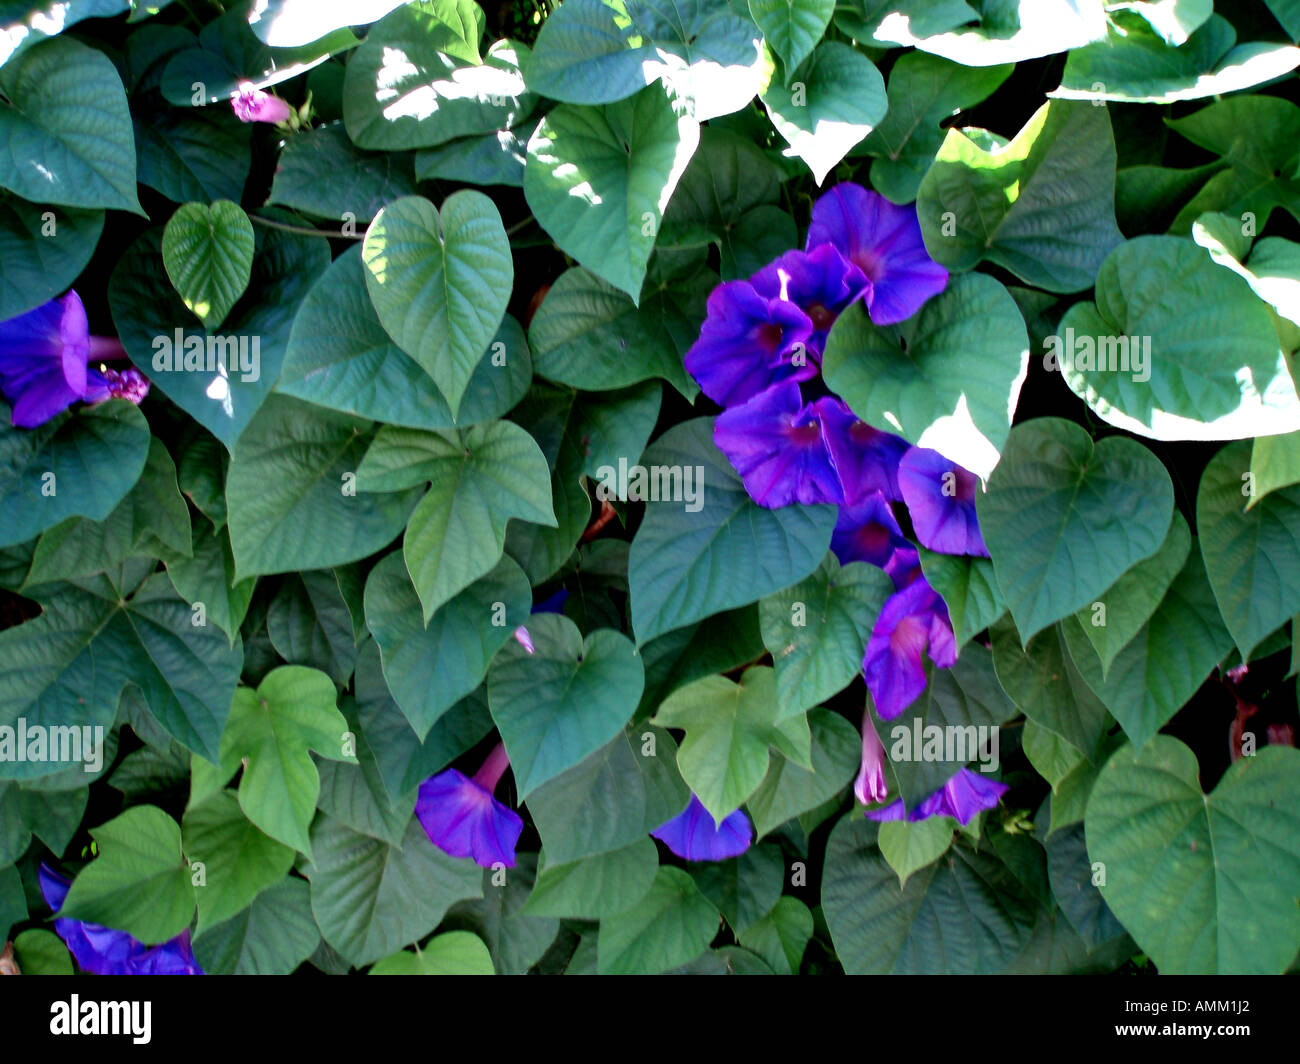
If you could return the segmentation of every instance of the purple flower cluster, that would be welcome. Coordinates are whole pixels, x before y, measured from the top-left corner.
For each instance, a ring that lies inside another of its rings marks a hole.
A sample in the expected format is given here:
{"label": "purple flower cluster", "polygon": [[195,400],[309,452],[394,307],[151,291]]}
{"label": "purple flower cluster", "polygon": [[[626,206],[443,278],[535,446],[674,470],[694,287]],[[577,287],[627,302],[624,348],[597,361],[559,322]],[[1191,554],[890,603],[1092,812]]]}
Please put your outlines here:
{"label": "purple flower cluster", "polygon": [[[189,928],[169,941],[153,946],[146,946],[126,932],[56,916],[54,927],[83,971],[100,975],[204,975],[194,957]],[[56,914],[62,908],[72,882],[43,864],[39,868],[40,888],[45,901]]]}
{"label": "purple flower cluster", "polygon": [[12,423],[19,428],[36,428],[78,401],[95,403],[119,397],[137,404],[148,394],[149,383],[134,367],[118,371],[101,364],[96,368],[88,364],[93,360],[122,358],[126,355],[118,340],[91,336],[84,306],[74,290],[18,317],[0,322],[0,392],[12,406]]}
{"label": "purple flower cluster", "polygon": [[[805,249],[788,251],[747,280],[726,281],[712,292],[699,338],[686,354],[685,365],[707,395],[724,408],[715,421],[714,442],[732,463],[753,501],[770,509],[795,503],[839,506],[831,547],[842,564],[863,560],[886,571],[896,588],[883,606],[865,648],[862,671],[881,720],[899,717],[926,690],[926,658],[936,667],[951,667],[958,650],[945,603],[922,576],[917,549],[902,531],[895,506],[904,505],[917,541],[932,552],[988,557],[976,516],[977,477],[944,457],[863,422],[821,379],[821,359],[830,330],[840,313],[859,300],[874,324],[887,327],[907,320],[947,285],[948,272],[928,256],[914,206],[899,206],[858,185],[845,182],[830,189],[815,203]],[[996,805],[999,784],[972,786],[959,774],[942,791],[923,802],[910,816],[964,815],[974,800]],[[884,752],[868,714],[864,721],[862,767],[855,790],[865,805],[885,799]],[[676,819],[688,824],[692,808]]]}

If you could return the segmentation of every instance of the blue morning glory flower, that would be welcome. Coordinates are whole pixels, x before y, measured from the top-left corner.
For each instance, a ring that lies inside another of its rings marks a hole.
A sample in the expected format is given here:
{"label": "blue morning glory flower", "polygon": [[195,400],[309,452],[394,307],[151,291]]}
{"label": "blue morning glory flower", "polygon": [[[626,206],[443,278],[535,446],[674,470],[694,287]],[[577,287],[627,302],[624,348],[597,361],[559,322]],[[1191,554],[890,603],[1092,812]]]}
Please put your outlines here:
{"label": "blue morning glory flower", "polygon": [[933,450],[913,446],[903,457],[898,468],[898,482],[918,539],[925,548],[943,553],[957,555],[989,556],[980,532],[976,510],[977,476]]}
{"label": "blue morning glory flower", "polygon": [[753,836],[752,824],[744,811],[739,809],[731,813],[719,825],[693,792],[690,801],[682,812],[651,832],[652,836],[664,842],[675,855],[689,861],[718,861],[742,855],[750,846]]}
{"label": "blue morning glory flower", "polygon": [[778,381],[806,379],[819,372],[813,359],[796,357],[806,351],[814,328],[808,316],[779,293],[763,296],[750,281],[729,281],[716,287],[707,300],[707,314],[698,338],[685,355],[685,366],[707,396],[724,407],[744,402]]}
{"label": "blue morning glory flower", "polygon": [[796,249],[785,253],[756,273],[751,280],[756,291],[770,299],[780,299],[794,304],[807,315],[813,330],[808,343],[811,352],[819,363],[830,328],[842,310],[866,291],[867,281],[862,271],[848,261],[829,243],[804,251]]}
{"label": "blue morning glory flower", "polygon": [[0,391],[12,407],[12,423],[19,428],[34,428],[46,422],[77,401],[97,402],[120,396],[138,404],[148,391],[148,382],[134,368],[119,372],[106,367],[99,369],[88,367],[90,359],[121,358],[125,353],[117,340],[91,336],[84,307],[75,290],[21,315],[0,323]]}
{"label": "blue morning glory flower", "polygon": [[494,791],[509,762],[503,744],[498,743],[473,778],[468,777],[455,768],[449,768],[423,782],[419,787],[415,812],[429,839],[437,847],[452,856],[471,858],[482,867],[489,868],[498,863],[513,868],[516,862],[516,847],[523,828],[522,818],[494,797]]}
{"label": "blue morning glory flower", "polygon": [[919,574],[907,586],[891,595],[878,616],[864,654],[863,665],[866,682],[882,721],[895,719],[924,691],[927,682],[923,658],[926,654],[937,667],[950,667],[957,658],[956,641],[944,601]]}
{"label": "blue morning glory flower", "polygon": [[829,450],[823,418],[827,409],[840,401],[827,396],[805,405],[797,382],[790,381],[770,387],[741,405],[731,407],[718,416],[714,428],[714,441],[741,477],[748,494],[761,506],[774,509],[796,502],[807,504],[837,503],[843,501],[843,491]]}
{"label": "blue morning glory flower", "polygon": [[837,400],[825,407],[827,438],[832,457],[842,484],[845,503],[852,505],[875,493],[880,493],[888,500],[895,501],[902,498],[897,477],[898,463],[909,448],[908,443],[899,437],[872,427],[858,418],[844,402]]}
{"label": "blue morning glory flower", "polygon": [[831,548],[842,565],[863,560],[884,570],[898,550],[910,550],[910,542],[903,535],[888,502],[882,494],[878,492],[865,496],[858,504],[841,506],[831,541]]}
{"label": "blue morning glory flower", "polygon": [[931,258],[925,246],[915,206],[897,206],[882,196],[853,183],[843,183],[830,188],[814,205],[806,246],[810,251],[821,244],[831,244],[866,276],[868,282],[863,296],[870,318],[877,325],[895,324],[912,317],[929,298],[945,290],[949,272]]}
{"label": "blue morning glory flower", "polygon": [[1009,787],[969,768],[962,768],[940,789],[927,797],[908,814],[901,799],[884,808],[866,811],[866,816],[875,821],[906,820],[915,822],[934,816],[951,816],[965,826],[979,812],[995,808]]}
{"label": "blue morning glory flower", "polygon": [[[100,975],[199,975],[204,974],[194,958],[189,928],[168,942],[153,946],[146,946],[126,932],[57,916],[54,922],[55,931],[68,947],[77,963],[84,971]],[[72,882],[42,863],[38,872],[41,891],[46,902],[56,914],[62,908]]]}

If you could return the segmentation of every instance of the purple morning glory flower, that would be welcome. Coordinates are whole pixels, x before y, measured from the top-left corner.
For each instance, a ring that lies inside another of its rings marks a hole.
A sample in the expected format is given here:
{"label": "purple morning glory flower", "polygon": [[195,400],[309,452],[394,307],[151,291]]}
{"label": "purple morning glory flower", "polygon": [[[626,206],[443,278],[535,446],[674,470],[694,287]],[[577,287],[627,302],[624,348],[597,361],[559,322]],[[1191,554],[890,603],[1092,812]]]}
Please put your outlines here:
{"label": "purple morning glory flower", "polygon": [[718,861],[738,856],[747,850],[752,842],[753,830],[748,817],[742,809],[735,810],[718,825],[694,793],[684,811],[651,832],[652,836],[664,842],[675,855],[689,861]]}
{"label": "purple morning glory flower", "polygon": [[817,374],[818,366],[807,354],[813,326],[807,314],[778,294],[764,296],[748,281],[728,281],[716,287],[707,300],[707,315],[698,338],[685,355],[685,366],[707,396],[724,407],[744,402],[778,381],[807,379]]}
{"label": "purple morning glory flower", "polygon": [[899,464],[898,482],[918,539],[924,547],[944,554],[989,556],[979,529],[975,500],[979,478],[934,450],[912,447]]}
{"label": "purple morning glory flower", "polygon": [[288,120],[293,111],[291,105],[283,100],[255,87],[250,83],[240,83],[238,93],[231,98],[232,109],[241,122],[281,123]]}
{"label": "purple morning glory flower", "polygon": [[862,726],[862,738],[860,770],[855,780],[854,788],[855,794],[859,801],[866,805],[884,801],[888,793],[888,787],[884,772],[885,752],[871,718],[870,709],[864,712]]}
{"label": "purple morning glory flower", "polygon": [[470,857],[482,867],[489,868],[498,862],[509,868],[516,864],[515,849],[523,828],[522,818],[494,797],[495,788],[509,763],[503,743],[498,743],[473,778],[467,777],[456,768],[449,768],[423,782],[419,787],[415,812],[429,839],[439,848],[453,857]]}
{"label": "purple morning glory flower", "polygon": [[894,720],[924,691],[927,681],[922,657],[927,651],[931,661],[938,667],[950,667],[957,658],[957,646],[944,602],[921,575],[887,600],[875,624],[864,655],[863,665],[866,682],[882,720]]}
{"label": "purple morning glory flower", "polygon": [[869,282],[863,297],[872,321],[878,325],[896,324],[913,316],[927,300],[945,289],[949,272],[932,260],[924,244],[915,205],[897,206],[882,196],[853,183],[842,183],[831,188],[814,204],[806,248],[810,249],[829,242],[864,273]]}
{"label": "purple morning glory flower", "polygon": [[11,404],[13,425],[30,429],[45,423],[78,400],[97,402],[120,395],[137,403],[148,392],[148,382],[133,368],[120,373],[106,368],[98,370],[87,367],[90,359],[123,357],[125,353],[118,340],[91,336],[84,307],[75,290],[19,316],[0,323],[0,391]]}
{"label": "purple morning glory flower", "polygon": [[874,493],[881,493],[887,500],[898,500],[902,498],[897,478],[897,465],[910,446],[903,439],[872,427],[859,419],[842,400],[835,399],[833,403],[827,403],[824,414],[830,451],[842,483],[846,503],[853,504]]}
{"label": "purple morning glory flower", "polygon": [[911,813],[906,813],[901,799],[884,808],[866,811],[866,816],[872,820],[885,821],[906,819],[913,822],[936,816],[951,816],[965,826],[979,812],[995,808],[1003,795],[1009,789],[1007,785],[968,768],[962,768],[942,788],[926,798]]}
{"label": "purple morning glory flower", "polygon": [[804,251],[795,249],[785,253],[756,273],[751,280],[754,289],[764,298],[785,300],[796,305],[807,315],[813,330],[808,346],[819,361],[831,327],[841,311],[855,299],[860,298],[868,287],[866,277],[858,267],[849,262],[829,243]]}
{"label": "purple morning glory flower", "polygon": [[729,408],[719,415],[714,425],[714,441],[739,474],[749,495],[761,506],[774,509],[796,502],[807,504],[838,503],[843,501],[842,489],[825,437],[823,416],[829,405],[839,401],[827,396],[805,406],[797,382],[791,381],[775,385],[740,405]]}
{"label": "purple morning glory flower", "polygon": [[549,597],[533,605],[531,609],[531,614],[546,613],[562,613],[570,593],[566,588],[561,587]]}
{"label": "purple morning glory flower", "polygon": [[[83,971],[100,975],[199,975],[204,974],[194,958],[189,928],[167,942],[153,946],[146,946],[126,932],[67,918],[56,918],[53,925]],[[64,903],[72,882],[42,863],[38,874],[42,896],[56,915]]]}
{"label": "purple morning glory flower", "polygon": [[888,502],[882,494],[878,492],[865,496],[858,504],[841,506],[831,542],[831,548],[842,565],[863,560],[884,570],[898,549],[910,549],[910,543],[902,534]]}
{"label": "purple morning glory flower", "polygon": [[911,584],[922,575],[918,551],[909,545],[896,548],[890,559],[883,568],[893,581],[896,590],[901,590]]}

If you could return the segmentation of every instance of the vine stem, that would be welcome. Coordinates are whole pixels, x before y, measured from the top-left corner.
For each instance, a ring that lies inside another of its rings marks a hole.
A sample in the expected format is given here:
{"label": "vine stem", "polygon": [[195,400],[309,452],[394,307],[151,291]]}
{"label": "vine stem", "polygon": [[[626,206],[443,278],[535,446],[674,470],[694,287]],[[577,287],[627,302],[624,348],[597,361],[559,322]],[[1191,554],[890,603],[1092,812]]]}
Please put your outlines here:
{"label": "vine stem", "polygon": [[313,228],[288,224],[261,217],[254,214],[249,214],[250,221],[271,228],[300,235],[318,237],[328,239],[340,239],[363,240],[364,234],[347,235],[339,231],[324,231]]}
{"label": "vine stem", "polygon": [[507,228],[505,232],[508,237],[513,235],[523,229],[535,220],[532,215],[529,215],[522,220]]}

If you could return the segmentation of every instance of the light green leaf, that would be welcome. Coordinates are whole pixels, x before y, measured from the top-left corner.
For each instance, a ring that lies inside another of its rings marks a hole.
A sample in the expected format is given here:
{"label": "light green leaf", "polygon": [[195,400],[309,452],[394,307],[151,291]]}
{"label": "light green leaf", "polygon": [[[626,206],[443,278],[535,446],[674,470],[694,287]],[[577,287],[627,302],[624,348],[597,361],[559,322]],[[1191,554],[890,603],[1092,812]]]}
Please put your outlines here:
{"label": "light green leaf", "polygon": [[180,827],[166,813],[154,806],[136,806],[90,832],[99,849],[99,856],[77,875],[59,912],[60,916],[124,930],[147,945],[169,940],[189,927],[196,906],[190,867],[182,848]]}
{"label": "light green leaf", "polygon": [[182,821],[182,834],[184,850],[191,863],[198,862],[203,865],[203,877],[195,892],[198,905],[197,935],[241,912],[264,890],[283,879],[293,865],[294,850],[268,837],[246,818],[234,793],[223,789],[187,809]]}
{"label": "light green leaf", "polygon": [[574,919],[599,919],[625,911],[637,903],[650,889],[658,868],[657,850],[652,839],[643,837],[623,848],[560,864],[551,864],[544,859],[534,888],[524,908],[524,912]]}
{"label": "light green leaf", "polygon": [[955,271],[966,271],[985,259],[1007,269],[1028,283],[1054,292],[1074,292],[1090,287],[1104,258],[1122,239],[1114,218],[1115,146],[1106,109],[1084,104],[1053,101],[1039,109],[1009,144],[991,145],[960,130],[950,130],[918,192],[917,209],[926,245],[933,258]]}
{"label": "light green leaf", "polygon": [[330,760],[354,762],[355,758],[345,752],[349,731],[347,721],[337,709],[335,687],[326,674],[303,666],[287,665],[269,671],[256,690],[240,686],[235,695],[221,743],[221,769],[232,774],[242,760],[244,767],[239,788],[239,806],[251,822],[271,837],[310,856],[309,830],[320,789],[320,777],[310,755],[311,750]]}
{"label": "light green leaf", "polygon": [[749,0],[750,12],[768,44],[780,58],[785,69],[792,71],[809,55],[825,33],[835,8],[834,0]]}
{"label": "light green leaf", "polygon": [[422,947],[417,945],[411,950],[400,951],[376,962],[369,972],[370,975],[409,975],[478,976],[495,974],[491,955],[481,939],[468,931],[452,931],[437,935]]}
{"label": "light green leaf", "polygon": [[980,476],[988,477],[1006,440],[1020,391],[1028,370],[1029,342],[1021,312],[1004,286],[983,273],[953,276],[944,292],[926,302],[916,316],[897,326],[875,326],[859,302],[844,310],[832,328],[822,364],[827,383],[866,423],[898,433],[911,443],[937,451]]}
{"label": "light green leaf", "polygon": [[321,938],[311,910],[308,884],[303,879],[287,877],[274,886],[258,894],[250,906],[237,915],[196,937],[193,944],[196,959],[206,974],[214,975],[289,975],[320,946]]}
{"label": "light green leaf", "polygon": [[778,708],[774,670],[766,667],[751,667],[737,684],[723,676],[705,677],[675,691],[659,707],[653,721],[662,727],[683,728],[686,734],[678,754],[678,764],[684,779],[719,825],[757,790],[769,770],[769,747],[811,770],[810,727],[802,711],[793,715]]}
{"label": "light green leaf", "polygon": [[251,276],[255,242],[251,221],[238,205],[225,200],[219,200],[209,205],[188,202],[175,212],[165,227],[161,246],[163,262],[172,283],[190,311],[209,329],[218,328],[248,286]]}
{"label": "light green leaf", "polygon": [[952,844],[954,825],[949,817],[932,817],[916,822],[901,820],[881,823],[878,838],[880,853],[898,875],[900,888],[904,888],[911,875],[935,862],[944,855]]}
{"label": "light green leaf", "polygon": [[741,944],[758,955],[778,974],[798,974],[804,952],[814,933],[814,918],[807,906],[799,899],[789,896],[782,896],[770,912],[745,930],[739,937]]}
{"label": "light green leaf", "polygon": [[547,114],[529,141],[523,189],[529,206],[539,223],[565,253],[639,304],[649,258],[668,202],[698,143],[699,129],[696,119],[678,112],[678,106],[658,87],[649,87],[631,98],[601,108],[561,105]]}
{"label": "light green leaf", "polygon": [[849,45],[828,40],[819,45],[809,58],[789,75],[790,87],[783,84],[769,58],[760,95],[773,125],[790,146],[790,153],[804,160],[819,186],[853,146],[865,138],[884,117],[888,107],[884,79],[873,63]]}
{"label": "light green leaf", "polygon": [[405,197],[383,208],[368,229],[362,251],[367,289],[385,331],[433,378],[455,417],[474,371],[503,319],[514,276],[509,242],[496,207],[488,197],[474,190],[462,190],[445,199],[441,212],[423,197]]}
{"label": "light green leaf", "polygon": [[959,648],[1005,615],[1006,605],[994,574],[991,561],[985,558],[942,554],[918,548],[924,577],[944,600]]}

